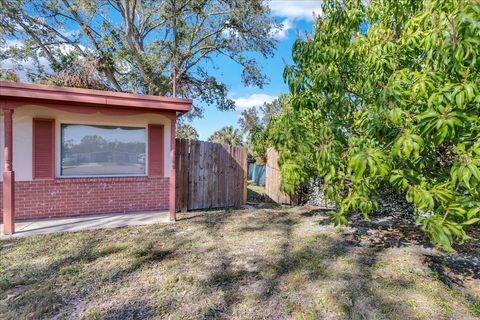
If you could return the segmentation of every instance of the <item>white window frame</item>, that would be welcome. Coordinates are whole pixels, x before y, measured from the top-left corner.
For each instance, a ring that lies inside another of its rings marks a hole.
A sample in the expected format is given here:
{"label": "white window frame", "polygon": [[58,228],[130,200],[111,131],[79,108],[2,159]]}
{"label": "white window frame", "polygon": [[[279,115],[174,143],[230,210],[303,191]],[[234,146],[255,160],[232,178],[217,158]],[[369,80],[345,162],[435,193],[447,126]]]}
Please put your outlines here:
{"label": "white window frame", "polygon": [[[55,176],[59,179],[71,179],[82,178],[86,179],[91,178],[101,178],[124,177],[148,177],[149,167],[148,169],[149,164],[148,157],[149,153],[148,138],[149,134],[148,129],[148,125],[133,125],[131,126],[123,124],[107,123],[100,123],[89,121],[56,121],[56,126],[55,131],[56,139],[56,161]],[[145,129],[145,173],[141,174],[128,174],[106,175],[62,175],[62,152],[62,136],[61,129],[62,125],[75,125],[98,126],[124,127],[137,128],[141,128]]]}

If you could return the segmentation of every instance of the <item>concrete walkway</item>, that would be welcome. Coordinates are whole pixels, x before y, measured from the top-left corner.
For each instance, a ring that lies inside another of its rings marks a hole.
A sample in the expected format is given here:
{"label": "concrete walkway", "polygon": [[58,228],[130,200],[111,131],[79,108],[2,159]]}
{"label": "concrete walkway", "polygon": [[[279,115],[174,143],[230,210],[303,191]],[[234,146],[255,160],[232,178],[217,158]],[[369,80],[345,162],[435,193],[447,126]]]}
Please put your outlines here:
{"label": "concrete walkway", "polygon": [[62,218],[48,219],[20,222],[16,222],[16,234],[7,236],[0,234],[0,239],[8,239],[14,237],[21,237],[42,234],[46,234],[60,232],[72,232],[79,231],[121,227],[128,226],[145,225],[161,223],[170,223],[168,212],[164,211],[162,212],[148,212],[121,214],[115,214],[93,215],[78,217]]}

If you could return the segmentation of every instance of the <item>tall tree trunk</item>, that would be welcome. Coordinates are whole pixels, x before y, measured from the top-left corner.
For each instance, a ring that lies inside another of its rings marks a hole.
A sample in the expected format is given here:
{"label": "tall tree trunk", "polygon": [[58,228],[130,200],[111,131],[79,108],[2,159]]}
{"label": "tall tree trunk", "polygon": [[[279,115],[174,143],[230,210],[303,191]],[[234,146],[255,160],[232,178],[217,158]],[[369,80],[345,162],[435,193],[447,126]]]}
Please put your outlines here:
{"label": "tall tree trunk", "polygon": [[176,60],[178,41],[177,37],[176,20],[177,13],[176,10],[176,0],[172,0],[172,24],[173,40],[173,44],[172,65],[172,93],[173,97],[176,97],[176,92],[177,62],[177,58]]}

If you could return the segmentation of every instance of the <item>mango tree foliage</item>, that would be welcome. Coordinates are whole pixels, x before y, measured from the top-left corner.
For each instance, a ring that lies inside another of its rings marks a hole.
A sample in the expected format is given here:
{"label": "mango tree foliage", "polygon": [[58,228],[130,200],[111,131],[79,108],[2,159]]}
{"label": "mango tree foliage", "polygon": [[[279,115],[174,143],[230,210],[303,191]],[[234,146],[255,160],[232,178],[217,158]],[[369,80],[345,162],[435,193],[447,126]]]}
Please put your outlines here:
{"label": "mango tree foliage", "polygon": [[238,122],[243,134],[246,134],[246,145],[249,151],[249,153],[258,163],[266,163],[266,152],[269,147],[268,134],[269,126],[273,117],[281,112],[281,107],[278,99],[276,99],[271,102],[266,102],[261,106],[255,106],[246,109],[241,112]]}
{"label": "mango tree foliage", "polygon": [[316,22],[312,37],[295,42],[293,49],[294,65],[286,68],[284,73],[290,92],[284,103],[284,110],[273,122],[268,134],[280,154],[283,189],[292,194],[298,185],[307,183],[312,176],[322,176],[327,197],[336,204],[336,211],[331,213],[336,224],[346,223],[348,213],[361,212],[366,216],[378,207],[378,189],[386,187],[397,188],[414,207],[417,220],[436,245],[448,250],[456,242],[461,243],[468,238],[468,228],[480,221],[480,3],[472,0],[398,0],[394,1],[324,0],[322,14]]}

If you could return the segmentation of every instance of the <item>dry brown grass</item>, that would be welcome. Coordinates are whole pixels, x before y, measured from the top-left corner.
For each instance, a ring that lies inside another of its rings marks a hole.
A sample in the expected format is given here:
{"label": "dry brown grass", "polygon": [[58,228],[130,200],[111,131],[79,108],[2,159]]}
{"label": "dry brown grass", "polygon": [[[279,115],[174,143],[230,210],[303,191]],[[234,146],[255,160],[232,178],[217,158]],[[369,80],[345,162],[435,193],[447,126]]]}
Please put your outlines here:
{"label": "dry brown grass", "polygon": [[31,237],[0,242],[0,318],[12,319],[41,318],[72,319],[140,319],[147,318],[172,319],[471,319],[480,317],[480,283],[477,276],[464,277],[462,284],[445,285],[428,265],[426,258],[411,247],[372,246],[356,240],[353,227],[337,231],[325,222],[325,214],[312,212],[305,208],[258,208],[245,210],[213,211],[179,216],[181,220],[175,224],[125,228]]}

